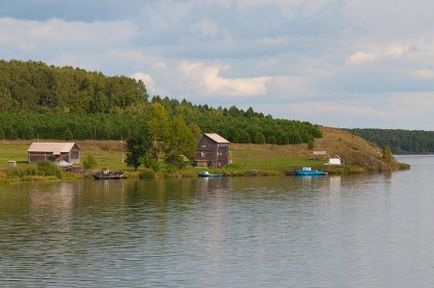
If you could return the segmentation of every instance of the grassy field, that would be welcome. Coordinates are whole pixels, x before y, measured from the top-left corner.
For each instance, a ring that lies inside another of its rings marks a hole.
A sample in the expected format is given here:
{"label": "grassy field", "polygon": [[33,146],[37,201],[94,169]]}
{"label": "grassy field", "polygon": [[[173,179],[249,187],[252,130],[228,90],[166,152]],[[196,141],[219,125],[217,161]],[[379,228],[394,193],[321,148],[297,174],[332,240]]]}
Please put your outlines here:
{"label": "grassy field", "polygon": [[[378,171],[385,170],[385,164],[382,160],[381,150],[376,146],[365,141],[361,138],[340,130],[322,127],[323,138],[316,140],[314,150],[324,150],[331,156],[338,154],[342,158],[345,165],[337,168],[323,166],[327,159],[313,159],[312,150],[308,149],[306,144],[288,145],[283,146],[267,144],[262,145],[256,144],[231,144],[231,157],[234,163],[220,171],[228,175],[278,175],[297,168],[308,166],[324,169],[337,174],[360,173],[366,171]],[[107,168],[113,170],[122,170],[135,175],[129,167],[124,163],[125,155],[125,142],[117,141],[103,141],[87,140],[85,141],[76,141],[81,150],[81,161],[85,160],[88,155],[93,155],[97,163],[96,169]],[[19,166],[27,166],[27,150],[32,141],[28,140],[16,141],[8,141],[2,140],[0,144],[0,165],[4,171],[7,160],[17,160]],[[196,175],[198,168],[190,168],[179,171],[173,171],[169,173],[180,176],[191,176]],[[386,169],[394,170],[393,166]],[[397,162],[391,164],[399,166]]]}
{"label": "grassy field", "polygon": [[[244,169],[258,169],[278,171],[284,171],[291,167],[308,166],[314,166],[322,163],[321,161],[315,160],[300,156],[296,156],[292,153],[288,153],[290,145],[286,146],[268,145],[238,144],[233,144],[231,147],[232,159],[234,163],[233,167]],[[85,160],[88,155],[93,155],[97,163],[97,168],[105,168],[121,170],[129,170],[124,161],[125,157],[125,152],[124,143],[109,141],[76,141],[81,149],[81,161]],[[24,165],[27,160],[27,150],[31,142],[29,141],[0,141],[0,163],[5,163],[9,160],[15,160],[23,163],[18,163],[18,165]]]}
{"label": "grassy field", "polygon": [[[125,153],[124,150],[124,143],[119,141],[76,141],[81,149],[81,161],[85,160],[88,155],[91,154],[95,157],[97,164],[97,168],[104,168],[125,170],[127,167],[124,162]],[[24,141],[0,141],[0,163],[3,164],[10,160],[15,160],[19,162],[27,162],[27,149],[33,141],[22,140]],[[25,163],[18,163],[18,165],[22,165]]]}

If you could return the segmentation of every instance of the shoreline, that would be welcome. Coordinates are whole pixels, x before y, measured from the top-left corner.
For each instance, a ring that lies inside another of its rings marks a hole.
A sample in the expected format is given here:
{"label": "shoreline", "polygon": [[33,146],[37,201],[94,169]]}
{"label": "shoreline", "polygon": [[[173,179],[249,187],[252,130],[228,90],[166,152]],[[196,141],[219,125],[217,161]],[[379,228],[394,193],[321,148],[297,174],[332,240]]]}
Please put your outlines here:
{"label": "shoreline", "polygon": [[[214,169],[207,169],[194,167],[172,171],[153,171],[148,169],[128,170],[124,171],[125,176],[129,179],[148,179],[193,178],[197,178],[199,171],[206,170],[212,173],[222,174],[222,177],[259,177],[280,176],[295,177],[290,174],[294,169],[300,168],[293,166],[284,171],[279,170],[249,169],[228,168]],[[61,179],[54,176],[29,175],[10,177],[0,177],[0,184],[15,184],[39,182],[56,182],[71,181],[87,179],[93,179],[93,173],[98,170],[93,169],[80,173],[66,172],[62,170]],[[409,164],[400,163],[400,169],[394,171],[386,170],[371,169],[357,166],[332,166],[324,167],[314,166],[311,168],[325,170],[329,176],[343,176],[369,174],[380,174],[407,170],[411,169]]]}
{"label": "shoreline", "polygon": [[[126,142],[118,140],[82,140],[74,141],[80,148],[81,167],[88,156],[93,156],[96,162],[93,169],[77,174],[62,172],[58,180],[50,177],[54,175],[37,171],[37,164],[27,164],[27,150],[30,144],[39,140],[0,140],[0,146],[0,175],[0,183],[54,181],[62,181],[62,179],[80,179],[91,176],[85,176],[97,170],[109,169],[113,171],[122,171],[130,178],[174,178],[197,177],[197,173],[203,170],[207,170],[211,173],[217,173],[229,177],[276,176],[289,174],[286,172],[305,167],[312,167],[313,169],[324,170],[331,175],[347,175],[377,172],[386,172],[411,169],[409,165],[399,162],[393,157],[385,160],[382,151],[379,147],[345,131],[328,127],[321,127],[323,137],[315,140],[314,147],[310,147],[306,144],[283,145],[267,144],[230,144],[231,158],[234,163],[221,169],[203,168],[189,168],[179,169],[172,166],[162,165],[156,172],[140,167],[137,172],[125,165]],[[327,166],[328,158],[339,154],[343,165],[339,166]],[[16,161],[18,170],[13,173],[9,171],[6,163],[11,160]],[[314,156],[314,151],[326,151],[327,156],[320,158]]]}

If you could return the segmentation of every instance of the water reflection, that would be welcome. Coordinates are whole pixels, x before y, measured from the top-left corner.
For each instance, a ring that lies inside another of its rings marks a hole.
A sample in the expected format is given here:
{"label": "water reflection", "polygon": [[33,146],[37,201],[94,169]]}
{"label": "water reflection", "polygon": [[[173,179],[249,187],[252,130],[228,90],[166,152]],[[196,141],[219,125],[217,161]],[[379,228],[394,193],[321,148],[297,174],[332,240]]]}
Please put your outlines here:
{"label": "water reflection", "polygon": [[[420,174],[409,177],[404,172],[392,175],[334,176],[309,178],[287,177],[253,177],[202,179],[168,179],[137,181],[83,181],[47,184],[4,185],[0,187],[0,286],[106,287],[179,286],[200,287],[431,287],[434,280],[432,273],[434,231],[431,224],[434,195],[418,183],[428,183],[429,178]],[[413,278],[401,271],[413,268]],[[416,177],[418,182],[409,184]]]}

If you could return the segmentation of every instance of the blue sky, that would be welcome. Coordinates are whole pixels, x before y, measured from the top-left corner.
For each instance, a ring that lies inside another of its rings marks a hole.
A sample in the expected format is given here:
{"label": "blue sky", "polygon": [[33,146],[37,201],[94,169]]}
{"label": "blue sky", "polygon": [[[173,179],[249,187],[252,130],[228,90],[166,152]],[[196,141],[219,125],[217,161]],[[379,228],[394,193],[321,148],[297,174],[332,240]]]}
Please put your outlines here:
{"label": "blue sky", "polygon": [[4,59],[38,60],[57,65],[66,65],[101,71],[109,75],[121,74],[143,80],[152,94],[187,99],[194,103],[229,106],[234,104],[243,108],[251,106],[257,110],[281,118],[305,120],[320,124],[339,127],[372,127],[434,130],[434,16],[434,2],[425,0],[273,0],[169,1],[59,0],[8,1],[0,0],[0,57]]}

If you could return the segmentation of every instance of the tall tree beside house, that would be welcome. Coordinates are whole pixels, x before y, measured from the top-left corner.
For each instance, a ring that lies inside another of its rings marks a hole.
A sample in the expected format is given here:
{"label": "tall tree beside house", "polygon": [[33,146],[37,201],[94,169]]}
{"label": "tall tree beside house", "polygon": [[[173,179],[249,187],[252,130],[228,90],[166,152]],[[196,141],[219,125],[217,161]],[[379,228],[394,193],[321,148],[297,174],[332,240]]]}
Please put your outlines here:
{"label": "tall tree beside house", "polygon": [[127,147],[126,162],[128,166],[133,167],[136,171],[140,166],[151,167],[153,162],[154,164],[155,158],[152,154],[153,148],[153,144],[143,128],[140,132],[135,135],[130,137],[127,141]]}
{"label": "tall tree beside house", "polygon": [[146,125],[148,132],[148,136],[153,144],[153,154],[156,155],[157,160],[161,155],[165,153],[170,149],[168,145],[170,144],[169,140],[170,136],[170,119],[165,107],[158,103],[152,103],[149,109],[147,116]]}
{"label": "tall tree beside house", "polygon": [[143,166],[147,168],[158,169],[160,162],[164,162],[174,164],[178,166],[185,164],[184,158],[193,159],[197,138],[195,129],[187,126],[182,118],[178,116],[172,120],[168,117],[167,112],[163,106],[156,104],[151,107],[150,118],[144,122],[138,132],[131,135],[127,142],[127,164],[137,169],[138,167]]}
{"label": "tall tree beside house", "polygon": [[197,136],[193,130],[187,126],[182,117],[178,116],[171,121],[170,126],[170,135],[168,140],[169,142],[169,153],[175,153],[179,155],[182,155],[190,159],[193,159],[197,142]]}

